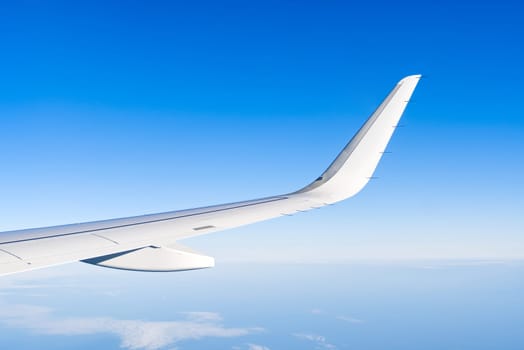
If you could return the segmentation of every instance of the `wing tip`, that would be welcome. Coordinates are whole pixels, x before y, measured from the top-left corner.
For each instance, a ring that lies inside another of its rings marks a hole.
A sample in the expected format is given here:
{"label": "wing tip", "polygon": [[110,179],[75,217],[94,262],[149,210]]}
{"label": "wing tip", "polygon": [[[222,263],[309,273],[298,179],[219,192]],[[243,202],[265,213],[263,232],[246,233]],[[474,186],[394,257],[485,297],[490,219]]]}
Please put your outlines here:
{"label": "wing tip", "polygon": [[410,81],[418,80],[423,76],[420,74],[416,74],[414,75],[410,75],[405,77],[399,81],[399,85],[405,82]]}

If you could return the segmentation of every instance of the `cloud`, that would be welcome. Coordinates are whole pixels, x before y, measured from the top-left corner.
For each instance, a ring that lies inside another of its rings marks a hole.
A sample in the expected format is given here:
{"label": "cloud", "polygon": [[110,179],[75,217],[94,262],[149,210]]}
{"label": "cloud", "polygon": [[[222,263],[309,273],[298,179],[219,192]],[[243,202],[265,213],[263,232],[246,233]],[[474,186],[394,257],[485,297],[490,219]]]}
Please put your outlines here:
{"label": "cloud", "polygon": [[[143,349],[152,350],[161,348],[171,344],[175,344],[183,340],[196,339],[207,337],[237,337],[263,331],[263,328],[237,328],[225,327],[221,322],[222,318],[218,314],[209,312],[190,312],[184,313],[184,319],[177,321],[158,321],[122,320],[105,317],[82,317],[60,318],[54,316],[52,309],[44,307],[28,305],[12,305],[2,304],[0,308],[0,322],[12,327],[27,329],[37,334],[58,335],[84,335],[104,333],[116,335],[120,338],[120,347],[128,349]],[[254,350],[263,350],[268,349],[263,347]]]}
{"label": "cloud", "polygon": [[355,318],[347,316],[337,316],[336,318],[339,320],[347,322],[356,324],[363,323],[364,321],[360,319]]}
{"label": "cloud", "polygon": [[201,322],[210,321],[215,322],[222,321],[222,317],[217,313],[211,312],[198,312],[192,311],[194,312],[181,312],[181,314],[185,315],[189,320],[196,321],[203,321]]}
{"label": "cloud", "polygon": [[249,343],[248,346],[248,350],[271,350],[268,347],[261,345]]}
{"label": "cloud", "polygon": [[335,345],[328,343],[325,337],[320,335],[313,334],[307,333],[294,333],[293,336],[297,337],[297,338],[310,341],[315,343],[317,348],[320,349],[327,349],[331,350],[338,349]]}
{"label": "cloud", "polygon": [[[340,315],[342,316],[336,316],[335,318],[337,319],[345,322],[357,324],[358,323],[364,323],[364,320],[348,316]],[[310,310],[311,314],[316,315],[326,315],[332,317],[334,316],[328,314],[324,311],[321,309],[315,308]]]}
{"label": "cloud", "polygon": [[244,349],[251,350],[269,350],[271,349],[267,347],[262,345],[250,343],[244,344],[248,347],[246,348],[243,347],[245,346],[239,346],[237,345],[232,347],[232,350],[240,350]]}

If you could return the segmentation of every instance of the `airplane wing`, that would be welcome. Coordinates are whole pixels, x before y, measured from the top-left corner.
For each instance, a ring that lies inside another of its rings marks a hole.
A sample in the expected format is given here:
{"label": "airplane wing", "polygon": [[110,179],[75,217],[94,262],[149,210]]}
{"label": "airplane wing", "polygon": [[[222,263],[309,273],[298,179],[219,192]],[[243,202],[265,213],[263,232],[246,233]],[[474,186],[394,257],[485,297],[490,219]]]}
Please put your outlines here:
{"label": "airplane wing", "polygon": [[214,259],[183,246],[178,243],[182,239],[236,227],[264,220],[322,207],[353,196],[365,186],[371,177],[421,76],[413,75],[402,79],[344,148],[326,171],[312,183],[296,192],[253,200],[193,209],[92,222],[51,227],[13,231],[0,233],[0,275],[8,274],[77,261],[113,268],[143,271],[177,271],[204,268],[214,266]]}

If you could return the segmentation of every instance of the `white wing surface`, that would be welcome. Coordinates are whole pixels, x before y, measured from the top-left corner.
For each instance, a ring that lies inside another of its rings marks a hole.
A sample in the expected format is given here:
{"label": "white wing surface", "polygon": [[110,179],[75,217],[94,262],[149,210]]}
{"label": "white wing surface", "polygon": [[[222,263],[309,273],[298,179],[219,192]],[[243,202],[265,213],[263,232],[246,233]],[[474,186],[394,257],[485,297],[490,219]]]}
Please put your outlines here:
{"label": "white wing surface", "polygon": [[421,76],[413,74],[400,81],[327,169],[316,181],[296,192],[259,199],[193,209],[77,224],[6,232],[0,234],[0,275],[14,273],[43,267],[77,261],[113,268],[146,271],[176,271],[203,268],[214,266],[213,258],[200,254],[178,244],[181,239],[205,234],[324,206],[353,196],[365,186],[371,177]]}

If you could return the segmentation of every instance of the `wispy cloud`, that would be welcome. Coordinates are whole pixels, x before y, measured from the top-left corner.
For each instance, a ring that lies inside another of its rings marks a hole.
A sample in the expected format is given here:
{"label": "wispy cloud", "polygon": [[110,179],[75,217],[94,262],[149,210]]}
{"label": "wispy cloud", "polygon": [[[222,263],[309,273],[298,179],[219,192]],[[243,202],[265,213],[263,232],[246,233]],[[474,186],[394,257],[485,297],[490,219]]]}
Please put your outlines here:
{"label": "wispy cloud", "polygon": [[348,316],[337,316],[336,318],[339,320],[350,323],[359,324],[364,322],[363,320],[356,318]]}
{"label": "wispy cloud", "polygon": [[[143,349],[152,350],[178,343],[183,340],[196,339],[207,337],[238,337],[262,331],[264,329],[255,327],[249,328],[241,328],[227,327],[222,324],[220,315],[208,312],[186,312],[182,320],[174,321],[157,321],[125,320],[103,317],[81,317],[59,318],[53,315],[53,309],[29,305],[4,305],[0,307],[0,321],[11,327],[27,329],[38,334],[61,335],[85,335],[103,333],[113,334],[120,338],[120,347],[130,349]],[[262,347],[254,350],[267,349]]]}
{"label": "wispy cloud", "polygon": [[327,341],[325,337],[320,335],[308,333],[294,333],[293,336],[297,337],[297,338],[309,341],[315,343],[317,348],[320,349],[326,349],[333,350],[338,348],[334,345],[328,342]]}
{"label": "wispy cloud", "polygon": [[248,349],[249,350],[271,350],[268,347],[261,345],[249,343],[248,345],[247,343]]}
{"label": "wispy cloud", "polygon": [[318,308],[315,308],[310,310],[311,314],[317,315],[325,313],[324,312],[323,310]]}
{"label": "wispy cloud", "polygon": [[222,317],[217,313],[213,312],[191,311],[193,312],[181,312],[181,314],[185,315],[187,319],[198,322],[217,322],[222,321]]}
{"label": "wispy cloud", "polygon": [[310,313],[314,315],[323,315],[329,317],[334,317],[338,320],[350,323],[358,324],[360,323],[364,323],[364,320],[357,318],[345,315],[334,316],[334,315],[328,313],[323,310],[318,308],[310,309]]}

